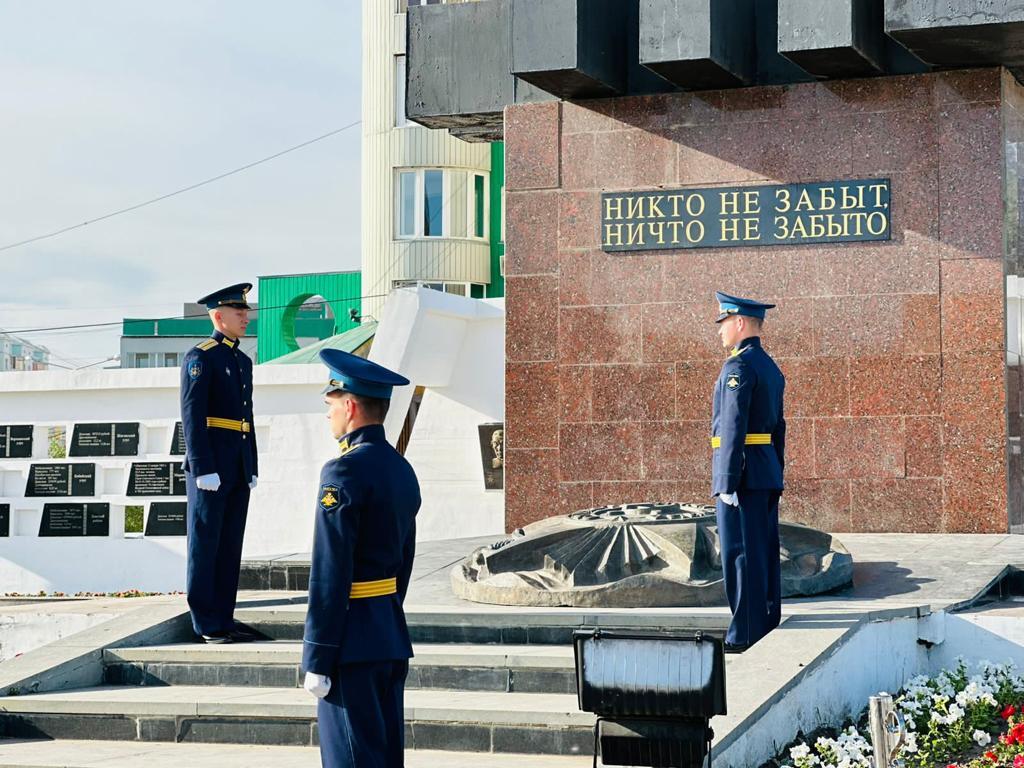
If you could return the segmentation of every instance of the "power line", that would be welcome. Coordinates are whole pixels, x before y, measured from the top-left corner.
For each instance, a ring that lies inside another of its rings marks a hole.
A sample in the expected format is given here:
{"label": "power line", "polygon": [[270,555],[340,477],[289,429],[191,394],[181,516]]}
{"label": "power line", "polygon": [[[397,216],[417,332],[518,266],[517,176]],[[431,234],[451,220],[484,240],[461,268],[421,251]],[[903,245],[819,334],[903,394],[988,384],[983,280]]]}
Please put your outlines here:
{"label": "power line", "polygon": [[360,119],[349,124],[271,155],[207,179],[159,196],[92,219],[20,241],[0,246],[0,252],[16,248],[58,236],[65,233],[133,211],[202,187],[260,165],[348,130],[360,124]]}
{"label": "power line", "polygon": [[[85,329],[98,329],[110,327],[121,326],[125,320],[143,322],[157,322],[186,319],[205,318],[209,316],[207,312],[193,314],[170,316],[158,318],[127,318],[123,320],[98,323],[93,323],[25,329],[16,329],[5,332],[11,334],[18,334],[52,332]],[[323,298],[324,303],[341,303],[365,299],[385,297],[389,294],[375,294],[358,296],[337,298]],[[264,311],[283,309],[295,306],[292,304],[265,307],[257,305],[252,312],[258,313]],[[308,300],[306,303],[315,303]]]}

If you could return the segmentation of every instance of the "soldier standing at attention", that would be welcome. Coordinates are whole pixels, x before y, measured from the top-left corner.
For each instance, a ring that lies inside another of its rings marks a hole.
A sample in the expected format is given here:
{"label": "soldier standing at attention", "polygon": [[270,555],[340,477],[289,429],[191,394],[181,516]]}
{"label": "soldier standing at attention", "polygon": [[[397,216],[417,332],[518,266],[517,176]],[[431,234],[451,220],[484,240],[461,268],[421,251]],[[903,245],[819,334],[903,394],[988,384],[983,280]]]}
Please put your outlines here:
{"label": "soldier standing at attention", "polygon": [[256,637],[234,623],[234,616],[242,548],[250,492],[257,484],[257,453],[252,404],[253,387],[252,362],[238,347],[249,323],[247,296],[252,284],[238,284],[207,295],[197,302],[206,306],[215,329],[212,337],[187,352],[181,369],[181,417],[186,448],[184,463],[187,491],[187,597],[195,634],[204,643],[246,642]]}
{"label": "soldier standing at attention", "polygon": [[318,717],[321,757],[324,768],[401,768],[404,764],[404,685],[413,651],[402,607],[411,576],[415,547],[415,518],[420,506],[419,484],[411,466],[386,440],[383,424],[394,386],[409,385],[409,380],[371,361],[337,350],[323,350],[319,356],[332,373],[324,394],[332,436],[339,441],[339,456],[324,465],[317,494],[316,519],[303,650],[304,688],[318,698]]}
{"label": "soldier standing at attention", "polygon": [[725,652],[744,652],[779,624],[781,609],[780,547],[778,523],[778,506],[783,484],[785,425],[783,406],[785,379],[776,364],[761,346],[760,334],[766,311],[776,306],[717,292],[720,313],[716,321],[723,346],[731,351],[714,388],[712,434],[712,495],[717,497],[717,522],[725,587],[733,618],[725,638]]}

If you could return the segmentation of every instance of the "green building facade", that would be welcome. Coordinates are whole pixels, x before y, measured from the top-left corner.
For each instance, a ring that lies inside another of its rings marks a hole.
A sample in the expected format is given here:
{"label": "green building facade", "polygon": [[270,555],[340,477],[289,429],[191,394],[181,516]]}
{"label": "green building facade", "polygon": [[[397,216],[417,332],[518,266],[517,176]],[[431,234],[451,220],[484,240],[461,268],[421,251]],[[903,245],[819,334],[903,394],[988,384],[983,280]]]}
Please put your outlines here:
{"label": "green building facade", "polygon": [[489,225],[490,245],[491,281],[486,288],[486,298],[504,297],[503,257],[505,253],[504,232],[504,215],[505,185],[504,162],[504,142],[491,143],[490,202],[490,220]]}
{"label": "green building facade", "polygon": [[[353,308],[358,316],[361,312],[361,273],[357,271],[340,272],[269,276],[260,276],[258,281],[259,317],[262,331],[258,338],[258,358],[260,362],[266,362],[299,349],[298,338],[314,335],[321,339],[346,332],[359,324],[349,316]],[[332,317],[318,320],[323,326],[314,334],[306,333],[306,320],[300,310],[303,304],[316,297],[322,298],[331,310]]]}

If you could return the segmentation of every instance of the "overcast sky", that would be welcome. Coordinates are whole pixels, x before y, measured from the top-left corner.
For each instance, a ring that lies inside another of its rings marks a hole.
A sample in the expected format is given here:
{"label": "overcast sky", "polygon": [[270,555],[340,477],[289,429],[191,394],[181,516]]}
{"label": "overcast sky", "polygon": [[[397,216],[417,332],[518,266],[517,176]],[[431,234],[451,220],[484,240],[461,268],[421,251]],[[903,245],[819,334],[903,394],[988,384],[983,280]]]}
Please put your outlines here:
{"label": "overcast sky", "polygon": [[[351,0],[0,0],[0,246],[84,221],[222,173],[360,119],[360,2]],[[41,242],[0,253],[0,329],[9,330],[180,314],[182,304],[221,286],[269,274],[359,269],[359,179],[360,125],[348,131],[241,174],[155,205]],[[100,332],[21,335],[49,347],[63,364],[83,365],[117,353],[120,328]]]}

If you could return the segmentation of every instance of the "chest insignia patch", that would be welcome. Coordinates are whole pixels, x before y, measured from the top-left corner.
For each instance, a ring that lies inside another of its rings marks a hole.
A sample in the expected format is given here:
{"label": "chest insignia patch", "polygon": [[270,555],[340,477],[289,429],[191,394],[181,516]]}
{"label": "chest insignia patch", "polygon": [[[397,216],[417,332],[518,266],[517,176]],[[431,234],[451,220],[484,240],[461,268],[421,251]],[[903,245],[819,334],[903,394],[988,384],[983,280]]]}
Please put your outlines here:
{"label": "chest insignia patch", "polygon": [[191,363],[188,369],[188,375],[191,380],[197,380],[201,376],[202,372],[202,364],[198,360]]}
{"label": "chest insignia patch", "polygon": [[340,505],[339,496],[339,488],[335,485],[325,484],[321,486],[319,503],[321,508],[325,511],[330,512],[335,510]]}
{"label": "chest insignia patch", "polygon": [[740,386],[740,378],[738,374],[730,374],[727,378],[726,385],[730,390],[734,390]]}
{"label": "chest insignia patch", "polygon": [[231,372],[230,367],[225,366],[225,373],[229,376],[231,376]]}

